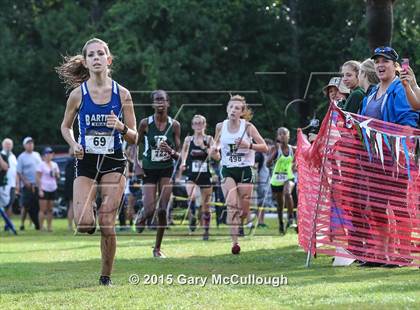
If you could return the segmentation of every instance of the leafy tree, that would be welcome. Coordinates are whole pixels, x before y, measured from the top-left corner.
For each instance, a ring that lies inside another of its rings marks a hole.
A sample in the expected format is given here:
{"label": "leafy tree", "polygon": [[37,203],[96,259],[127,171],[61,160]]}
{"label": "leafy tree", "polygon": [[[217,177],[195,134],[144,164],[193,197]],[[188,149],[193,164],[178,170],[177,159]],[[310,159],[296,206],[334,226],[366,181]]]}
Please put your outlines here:
{"label": "leafy tree", "polygon": [[[274,128],[285,125],[292,128],[306,125],[313,114],[322,117],[327,105],[321,90],[333,74],[313,74],[309,85],[310,72],[337,72],[344,61],[351,59],[362,60],[370,55],[370,47],[386,41],[391,32],[389,26],[382,29],[385,35],[375,36],[369,23],[375,20],[375,15],[370,15],[376,7],[388,10],[388,26],[392,11],[394,23],[392,44],[402,56],[409,57],[414,69],[420,60],[419,33],[420,8],[416,0],[394,1],[364,0],[254,0],[232,1],[214,0],[205,2],[196,0],[131,0],[127,1],[107,0],[72,1],[64,0],[5,0],[0,2],[0,57],[1,72],[0,95],[3,100],[0,111],[0,138],[8,136],[17,141],[30,134],[41,144],[64,144],[59,128],[65,107],[66,93],[53,69],[61,62],[61,56],[79,53],[84,42],[95,35],[108,42],[114,55],[113,78],[132,90],[138,119],[151,113],[149,92],[156,88],[171,90],[172,108],[171,114],[175,115],[183,107],[178,117],[183,125],[183,134],[190,132],[190,118],[198,112],[208,118],[209,133],[213,132],[215,123],[223,119],[230,89],[245,96],[255,111],[254,123],[260,128],[264,136],[273,136]],[[292,105],[285,116],[284,109],[291,100],[304,97],[306,93],[305,100]],[[181,92],[198,90],[211,92]]]}

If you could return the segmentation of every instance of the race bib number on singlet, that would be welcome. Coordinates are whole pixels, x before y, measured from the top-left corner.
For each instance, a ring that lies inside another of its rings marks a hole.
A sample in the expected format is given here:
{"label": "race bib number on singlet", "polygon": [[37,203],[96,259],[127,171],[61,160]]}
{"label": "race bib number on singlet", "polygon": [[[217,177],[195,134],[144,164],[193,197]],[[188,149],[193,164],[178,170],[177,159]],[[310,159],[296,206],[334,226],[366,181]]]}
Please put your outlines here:
{"label": "race bib number on singlet", "polygon": [[200,161],[198,160],[194,160],[196,161],[192,161],[192,171],[193,173],[206,172],[208,171],[208,167],[207,162]]}
{"label": "race bib number on singlet", "polygon": [[170,159],[170,154],[165,151],[157,149],[152,149],[151,152],[151,159],[153,162],[157,162],[166,161]]}
{"label": "race bib number on singlet", "polygon": [[113,135],[93,134],[94,135],[90,134],[89,135],[85,135],[85,142],[86,146],[85,149],[86,153],[99,154],[113,154],[114,152],[114,137]]}
{"label": "race bib number on singlet", "polygon": [[238,153],[238,148],[236,144],[229,144],[229,150],[226,155],[227,155],[229,162],[233,164],[236,163],[241,163],[244,159],[245,154],[242,152]]}
{"label": "race bib number on singlet", "polygon": [[241,163],[243,160],[243,155],[241,154],[233,154],[228,157],[230,162],[233,163]]}
{"label": "race bib number on singlet", "polygon": [[276,181],[280,182],[284,182],[288,181],[288,177],[286,173],[276,173]]}

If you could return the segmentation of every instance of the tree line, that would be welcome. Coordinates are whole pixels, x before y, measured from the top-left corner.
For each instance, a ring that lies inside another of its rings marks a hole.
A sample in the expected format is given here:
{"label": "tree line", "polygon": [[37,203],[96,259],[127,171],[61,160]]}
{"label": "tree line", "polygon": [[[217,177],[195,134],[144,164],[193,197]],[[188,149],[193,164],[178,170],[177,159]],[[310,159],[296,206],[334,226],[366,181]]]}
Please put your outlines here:
{"label": "tree line", "polygon": [[[274,0],[270,1],[256,0],[229,1],[223,0],[202,1],[196,0],[137,0],[117,1],[25,0],[17,1],[5,0],[0,3],[0,66],[1,123],[0,138],[10,137],[19,142],[25,135],[31,135],[41,144],[64,144],[59,130],[65,107],[66,93],[54,70],[64,55],[79,54],[85,41],[92,37],[98,37],[109,43],[111,51],[115,55],[112,77],[132,91],[138,120],[152,113],[149,91],[159,88],[171,91],[171,114],[176,114],[182,105],[178,118],[182,124],[183,136],[190,131],[190,119],[196,112],[208,117],[209,133],[213,132],[215,123],[223,119],[225,107],[231,90],[244,95],[252,106],[255,115],[253,121],[265,136],[273,137],[273,128],[284,125],[294,128],[305,125],[314,113],[321,119],[328,104],[320,91],[332,74],[313,74],[308,85],[311,72],[337,72],[344,60],[355,59],[362,60],[370,55],[366,11],[368,0]],[[395,1],[393,15],[394,24],[392,44],[402,56],[408,56],[413,67],[420,61],[420,9],[415,0]],[[291,100],[305,96],[304,100],[292,105],[285,116],[284,109]]]}

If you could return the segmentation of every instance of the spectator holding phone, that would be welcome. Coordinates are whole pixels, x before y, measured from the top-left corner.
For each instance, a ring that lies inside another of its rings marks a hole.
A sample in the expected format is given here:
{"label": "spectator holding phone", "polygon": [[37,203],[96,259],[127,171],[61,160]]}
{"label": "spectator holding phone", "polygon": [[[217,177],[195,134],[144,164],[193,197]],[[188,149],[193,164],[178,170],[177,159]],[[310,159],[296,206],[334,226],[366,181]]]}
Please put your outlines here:
{"label": "spectator holding phone", "polygon": [[412,69],[409,65],[409,61],[408,58],[403,58],[401,64],[402,69],[400,73],[400,78],[406,94],[408,102],[414,110],[420,110],[420,88],[416,81],[415,75]]}
{"label": "spectator holding phone", "polygon": [[[378,85],[374,87],[368,96],[364,99],[361,110],[361,114],[366,116],[384,121],[416,128],[419,116],[411,107],[408,102],[404,88],[398,75],[398,70],[399,66],[397,62],[399,57],[396,51],[390,47],[379,47],[374,50],[374,54],[371,58],[374,62],[375,71],[380,81]],[[393,225],[386,217],[388,205],[392,205],[392,201],[386,198],[374,198],[377,205],[369,207],[372,212],[370,219],[374,224],[375,232],[371,237],[377,242],[373,248],[376,252],[375,255],[377,259],[386,259],[386,249],[391,232],[395,229],[395,235],[401,236],[398,241],[399,245],[398,252],[403,255],[409,255],[410,237],[412,229],[410,219],[410,213],[399,206],[399,210],[388,208],[394,212],[395,216],[406,220],[402,220],[396,219]],[[395,265],[386,264],[387,268]]]}
{"label": "spectator holding phone", "polygon": [[374,62],[375,71],[380,81],[378,85],[372,89],[368,97],[363,100],[360,114],[385,121],[416,128],[419,116],[417,112],[413,111],[408,103],[406,94],[397,73],[397,61],[399,57],[396,51],[390,47],[379,47],[374,50],[374,54],[371,58]]}

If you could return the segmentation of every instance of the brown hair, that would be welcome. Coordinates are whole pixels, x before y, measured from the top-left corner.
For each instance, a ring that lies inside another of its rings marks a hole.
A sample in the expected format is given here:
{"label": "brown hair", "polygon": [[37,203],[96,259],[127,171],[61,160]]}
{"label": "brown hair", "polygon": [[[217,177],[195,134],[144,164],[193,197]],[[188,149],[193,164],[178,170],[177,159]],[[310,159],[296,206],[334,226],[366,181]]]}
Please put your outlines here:
{"label": "brown hair", "polygon": [[[86,58],[87,48],[89,44],[95,43],[99,43],[103,45],[107,55],[112,57],[107,43],[100,39],[96,38],[92,38],[85,43],[82,49],[82,53],[74,56],[63,56],[63,61],[61,65],[55,68],[60,78],[66,86],[66,90],[69,91],[79,86],[90,77],[88,69],[84,65],[83,63]],[[108,76],[112,72],[108,69]]]}
{"label": "brown hair", "polygon": [[342,66],[342,68],[346,66],[350,67],[352,71],[353,71],[357,74],[355,75],[358,76],[360,69],[361,64],[360,63],[359,61],[351,60],[350,61],[346,61]]}
{"label": "brown hair", "polygon": [[243,106],[242,107],[243,115],[240,117],[242,118],[248,121],[249,121],[252,119],[253,113],[251,109],[248,106],[245,100],[245,97],[238,95],[231,95],[228,105],[232,101],[238,101],[242,102]]}
{"label": "brown hair", "polygon": [[378,84],[380,82],[375,70],[374,66],[374,62],[371,58],[364,60],[361,64],[360,68],[360,72],[362,72],[366,75],[367,81],[370,83],[368,84],[374,85]]}

